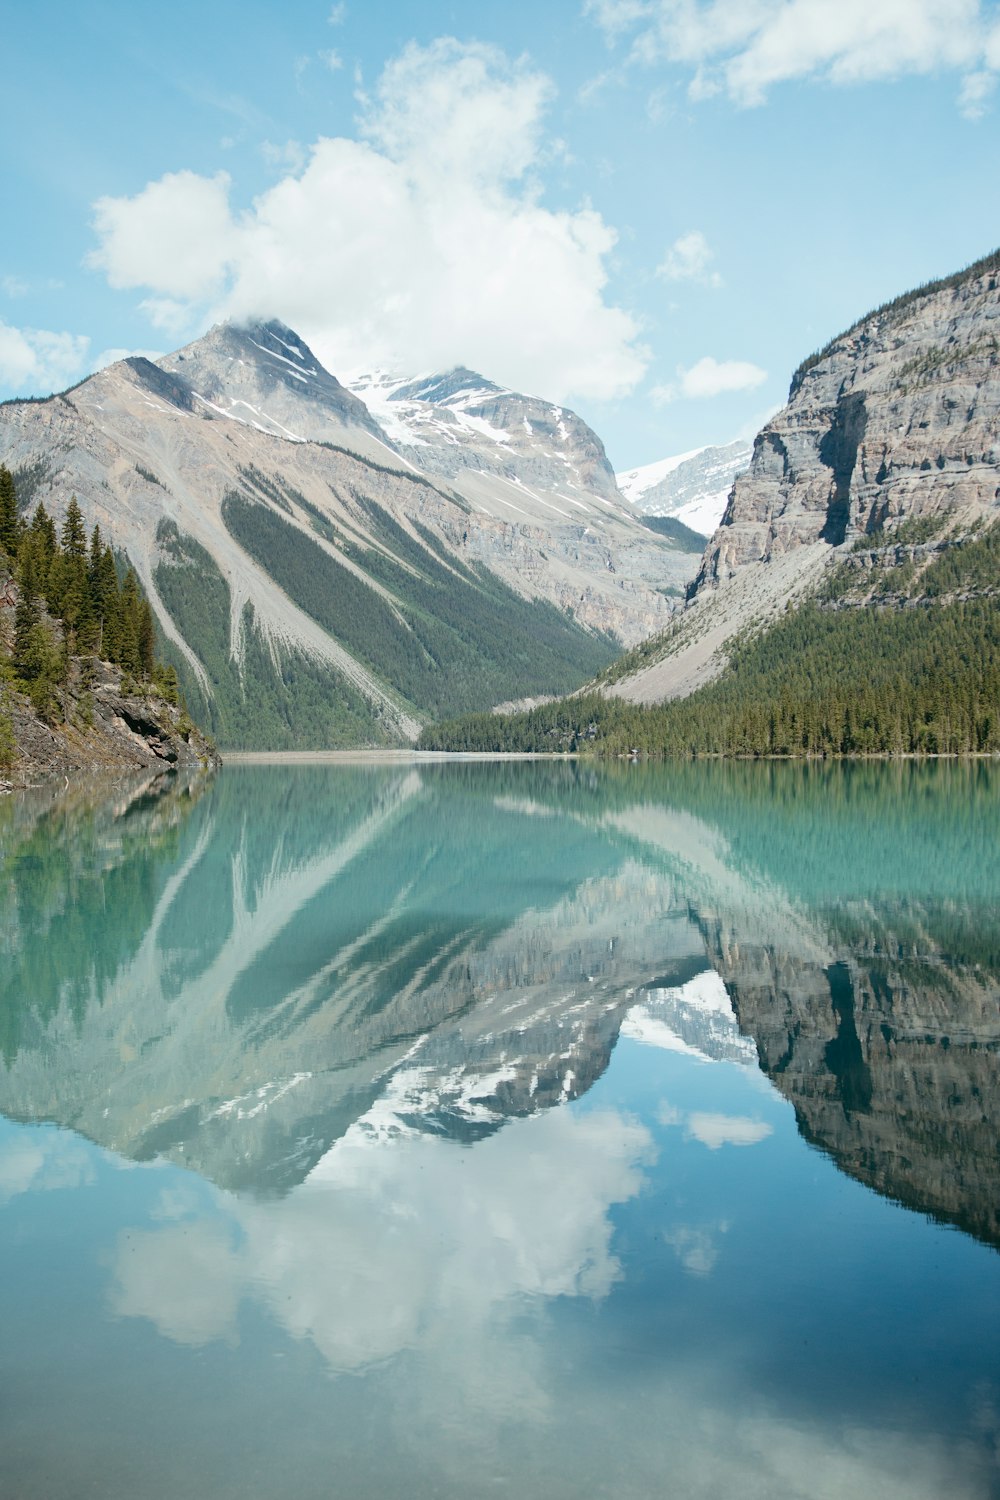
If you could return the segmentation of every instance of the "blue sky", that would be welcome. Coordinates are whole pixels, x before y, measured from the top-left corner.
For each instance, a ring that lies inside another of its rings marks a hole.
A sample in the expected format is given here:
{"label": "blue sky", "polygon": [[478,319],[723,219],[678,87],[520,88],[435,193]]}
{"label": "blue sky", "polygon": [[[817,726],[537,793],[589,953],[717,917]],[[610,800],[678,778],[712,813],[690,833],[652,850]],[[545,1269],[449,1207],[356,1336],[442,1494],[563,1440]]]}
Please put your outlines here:
{"label": "blue sky", "polygon": [[338,376],[375,364],[412,372],[463,362],[500,381],[571,405],[598,429],[618,469],[752,431],[785,398],[790,372],[803,356],[886,297],[973,260],[1000,244],[1000,3],[996,0],[512,0],[500,6],[378,0],[152,6],[97,0],[78,6],[39,0],[5,14],[2,154],[5,210],[0,265],[0,396],[45,393],[73,382],[115,352],[172,350],[224,316],[275,315],[294,325]]}

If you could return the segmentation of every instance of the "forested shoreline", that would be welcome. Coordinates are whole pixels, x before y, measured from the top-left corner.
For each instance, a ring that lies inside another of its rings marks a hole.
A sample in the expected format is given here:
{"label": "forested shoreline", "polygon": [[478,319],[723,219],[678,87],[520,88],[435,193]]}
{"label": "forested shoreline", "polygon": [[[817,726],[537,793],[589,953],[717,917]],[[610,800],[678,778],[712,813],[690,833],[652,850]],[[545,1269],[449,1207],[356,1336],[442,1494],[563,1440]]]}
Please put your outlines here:
{"label": "forested shoreline", "polygon": [[194,728],[181,702],[175,668],[157,660],[155,617],[135,574],[95,525],[88,541],[77,497],[71,497],[61,529],[40,502],[28,520],[19,513],[15,478],[4,465],[0,468],[0,765],[6,770],[25,759],[23,746],[19,747],[17,725],[34,719],[44,726],[68,728],[84,736],[97,728],[94,692],[99,682],[125,699],[137,697],[159,701],[171,720],[152,727],[153,733],[190,738]]}
{"label": "forested shoreline", "polygon": [[636,754],[652,757],[809,757],[1000,754],[1000,601],[992,591],[1000,562],[1000,528],[942,550],[918,575],[909,559],[880,570],[876,598],[851,603],[859,575],[847,563],[832,572],[822,594],[735,648],[721,677],[686,698],[651,706],[636,705],[597,690],[510,716],[474,715],[430,727],[419,739],[420,749],[462,751],[580,751],[608,757]]}

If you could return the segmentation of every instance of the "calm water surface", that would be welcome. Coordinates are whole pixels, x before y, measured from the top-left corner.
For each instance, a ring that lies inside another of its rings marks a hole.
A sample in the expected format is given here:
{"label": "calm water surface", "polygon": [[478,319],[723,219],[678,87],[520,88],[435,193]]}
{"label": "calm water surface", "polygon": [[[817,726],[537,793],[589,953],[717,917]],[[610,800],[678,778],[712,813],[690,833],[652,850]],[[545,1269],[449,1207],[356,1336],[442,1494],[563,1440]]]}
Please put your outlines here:
{"label": "calm water surface", "polygon": [[991,767],[689,767],[611,772],[540,764],[227,768],[213,783],[7,799],[0,811],[0,1493],[11,1500],[387,1497],[768,1497],[988,1497],[1000,1494],[1000,774]]}

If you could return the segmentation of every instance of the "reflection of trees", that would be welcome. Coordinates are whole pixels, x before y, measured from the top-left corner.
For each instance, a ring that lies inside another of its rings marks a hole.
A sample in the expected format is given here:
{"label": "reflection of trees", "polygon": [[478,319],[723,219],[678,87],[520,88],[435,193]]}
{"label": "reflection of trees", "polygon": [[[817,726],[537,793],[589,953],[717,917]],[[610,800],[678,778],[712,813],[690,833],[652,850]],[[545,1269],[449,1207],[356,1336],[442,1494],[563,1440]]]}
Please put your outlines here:
{"label": "reflection of trees", "polygon": [[36,1042],[58,1010],[65,1005],[79,1027],[88,1004],[99,999],[120,968],[134,956],[146,932],[162,886],[167,864],[178,852],[181,829],[204,788],[203,781],[179,781],[171,777],[152,782],[142,779],[124,783],[108,801],[82,789],[58,798],[41,794],[22,799],[0,799],[0,838],[4,857],[0,866],[0,923],[7,951],[0,973],[0,1049],[8,1066],[28,1039]]}

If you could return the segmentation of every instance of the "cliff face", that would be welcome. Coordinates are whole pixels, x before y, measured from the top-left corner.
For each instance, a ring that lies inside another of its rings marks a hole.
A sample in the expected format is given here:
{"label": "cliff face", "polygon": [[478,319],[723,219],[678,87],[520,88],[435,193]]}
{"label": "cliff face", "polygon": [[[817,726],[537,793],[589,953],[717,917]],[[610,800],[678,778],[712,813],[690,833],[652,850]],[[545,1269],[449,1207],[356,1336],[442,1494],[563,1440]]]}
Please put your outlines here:
{"label": "cliff face", "polygon": [[218,752],[178,707],[146,691],[123,692],[123,670],[108,663],[90,664],[85,680],[77,662],[71,672],[70,680],[61,695],[64,718],[51,725],[37,716],[27,698],[8,691],[6,705],[16,746],[11,764],[0,772],[0,792],[41,784],[52,779],[81,773],[112,774],[140,771],[195,770],[219,765]]}
{"label": "cliff face", "polygon": [[[1000,517],[1000,255],[999,251],[961,274],[904,296],[862,320],[801,366],[793,379],[788,403],[757,436],[749,469],[734,481],[723,519],[708,544],[684,612],[665,637],[663,653],[610,691],[636,702],[657,702],[691,693],[723,670],[731,643],[774,622],[787,605],[815,591],[829,569],[846,558],[859,567],[913,561],[918,568],[979,523]],[[851,552],[865,535],[884,545],[877,558]],[[863,587],[853,603],[868,602]]]}
{"label": "cliff face", "polygon": [[835,548],[905,519],[950,516],[956,525],[967,525],[1000,503],[1000,255],[996,255],[955,285],[946,285],[868,316],[795,374],[788,404],[757,436],[749,472],[736,479],[723,520],[706,551],[696,588],[721,582],[745,564],[769,560],[801,546],[819,542]]}

